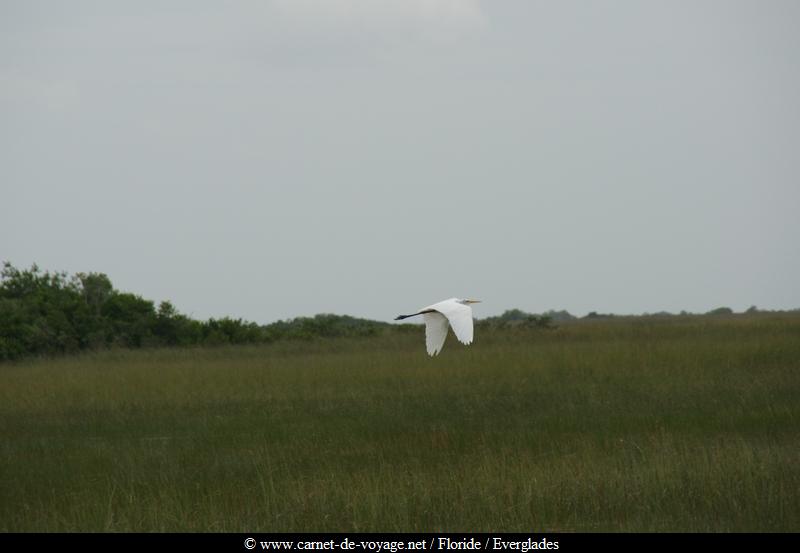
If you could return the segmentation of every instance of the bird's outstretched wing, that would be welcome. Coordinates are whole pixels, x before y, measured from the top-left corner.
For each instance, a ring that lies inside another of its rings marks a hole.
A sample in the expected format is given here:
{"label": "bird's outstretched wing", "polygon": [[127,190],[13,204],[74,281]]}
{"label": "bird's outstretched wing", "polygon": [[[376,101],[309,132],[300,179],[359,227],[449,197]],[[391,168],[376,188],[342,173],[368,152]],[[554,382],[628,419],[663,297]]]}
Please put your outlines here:
{"label": "bird's outstretched wing", "polygon": [[442,314],[435,311],[423,313],[426,330],[426,341],[427,351],[429,355],[433,356],[437,354],[441,351],[448,332],[448,319]]}
{"label": "bird's outstretched wing", "polygon": [[473,340],[473,324],[472,309],[467,305],[450,300],[432,306],[447,318],[458,340],[464,344],[469,345]]}

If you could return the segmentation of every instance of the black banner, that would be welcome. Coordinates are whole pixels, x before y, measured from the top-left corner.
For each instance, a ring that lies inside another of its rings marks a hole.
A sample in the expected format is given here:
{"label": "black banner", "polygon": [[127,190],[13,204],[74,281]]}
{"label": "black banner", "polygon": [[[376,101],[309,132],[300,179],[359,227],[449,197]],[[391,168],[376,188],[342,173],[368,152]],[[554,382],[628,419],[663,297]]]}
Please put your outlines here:
{"label": "black banner", "polygon": [[70,548],[83,552],[142,551],[149,549],[183,551],[212,551],[245,553],[266,551],[384,553],[431,551],[455,553],[459,552],[526,553],[541,551],[573,552],[594,551],[650,551],[657,550],[688,551],[714,548],[726,551],[739,551],[800,550],[800,534],[624,534],[618,533],[584,534],[563,533],[495,534],[430,533],[420,534],[385,534],[375,533],[353,534],[270,534],[254,532],[239,534],[169,534],[55,533],[0,534],[0,550],[9,552],[24,551],[52,551]]}

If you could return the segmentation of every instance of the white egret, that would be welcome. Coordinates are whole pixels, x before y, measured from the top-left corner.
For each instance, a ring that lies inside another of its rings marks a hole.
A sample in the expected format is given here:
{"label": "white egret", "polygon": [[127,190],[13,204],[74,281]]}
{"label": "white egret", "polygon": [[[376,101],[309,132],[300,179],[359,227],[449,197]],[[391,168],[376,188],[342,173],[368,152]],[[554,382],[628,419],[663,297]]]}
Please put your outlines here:
{"label": "white egret", "polygon": [[471,304],[480,303],[480,300],[451,298],[421,309],[415,313],[407,315],[400,315],[394,320],[400,320],[419,315],[423,315],[426,328],[426,345],[428,354],[434,356],[442,350],[448,331],[448,324],[451,326],[458,340],[468,346],[473,340],[473,321]]}

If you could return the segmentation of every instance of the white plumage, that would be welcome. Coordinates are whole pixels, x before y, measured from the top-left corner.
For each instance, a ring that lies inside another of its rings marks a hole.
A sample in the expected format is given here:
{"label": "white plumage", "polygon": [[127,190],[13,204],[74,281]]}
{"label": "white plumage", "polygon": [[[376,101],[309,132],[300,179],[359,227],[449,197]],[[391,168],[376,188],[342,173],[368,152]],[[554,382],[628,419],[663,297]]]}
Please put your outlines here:
{"label": "white plumage", "polygon": [[463,344],[468,345],[473,342],[473,323],[471,303],[479,303],[479,300],[470,300],[451,298],[423,308],[417,312],[409,315],[401,315],[395,318],[399,320],[418,315],[423,315],[426,328],[426,345],[428,354],[434,356],[442,350],[448,331],[448,327],[452,328],[457,339]]}

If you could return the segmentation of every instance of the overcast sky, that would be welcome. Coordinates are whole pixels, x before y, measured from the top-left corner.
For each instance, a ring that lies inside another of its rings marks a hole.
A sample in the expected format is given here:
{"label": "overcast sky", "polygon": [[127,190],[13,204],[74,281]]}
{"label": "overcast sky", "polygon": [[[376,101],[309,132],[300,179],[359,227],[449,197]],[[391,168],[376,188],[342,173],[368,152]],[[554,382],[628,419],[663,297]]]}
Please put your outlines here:
{"label": "overcast sky", "polygon": [[53,2],[0,0],[0,258],[23,268],[107,273],[116,288],[158,301],[170,299],[181,312],[200,318],[230,315],[262,323],[325,311],[384,320],[451,296],[483,299],[474,312],[480,318],[507,310],[634,313],[689,310],[800,307],[800,1],[597,1],[357,0]]}

